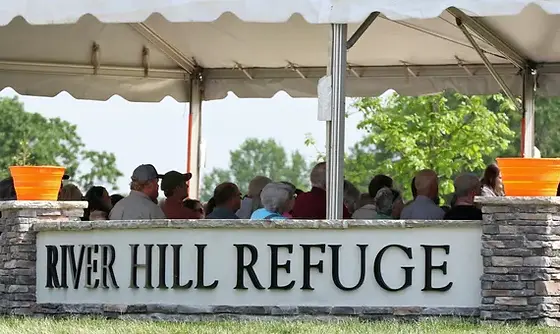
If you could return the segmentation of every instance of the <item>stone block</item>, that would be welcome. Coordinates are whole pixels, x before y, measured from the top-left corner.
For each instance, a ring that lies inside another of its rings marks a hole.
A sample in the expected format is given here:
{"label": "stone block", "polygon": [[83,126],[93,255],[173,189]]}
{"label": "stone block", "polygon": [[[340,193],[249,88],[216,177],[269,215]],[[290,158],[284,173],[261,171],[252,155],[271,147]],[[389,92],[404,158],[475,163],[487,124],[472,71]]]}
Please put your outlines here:
{"label": "stone block", "polygon": [[489,234],[491,235],[500,233],[499,228],[499,226],[495,225],[483,225],[482,228],[482,233],[485,234]]}
{"label": "stone block", "polygon": [[493,256],[505,256],[522,257],[526,257],[538,255],[535,249],[519,248],[508,248],[506,249],[491,249],[490,252],[491,250]]}
{"label": "stone block", "polygon": [[29,287],[26,285],[9,285],[7,288],[7,292],[11,294],[14,293],[25,293],[29,292]]}
{"label": "stone block", "polygon": [[537,295],[540,296],[560,296],[560,281],[536,281],[535,284],[535,290]]}
{"label": "stone block", "polygon": [[491,260],[492,266],[497,267],[508,267],[519,266],[523,266],[525,260],[521,257],[505,256],[495,256],[491,258]]}
{"label": "stone block", "polygon": [[512,275],[508,274],[504,275],[494,274],[484,274],[480,277],[482,281],[518,281],[519,279],[519,275]]}
{"label": "stone block", "polygon": [[168,314],[177,313],[177,305],[157,304],[147,304],[147,312],[150,313],[157,313]]}
{"label": "stone block", "polygon": [[275,306],[271,307],[271,315],[279,316],[296,315],[298,314],[298,310],[297,306]]}
{"label": "stone block", "polygon": [[523,259],[522,265],[530,267],[550,267],[552,263],[552,261],[549,257],[543,256],[537,256],[533,257],[527,257]]}
{"label": "stone block", "polygon": [[524,289],[526,288],[526,284],[524,282],[516,281],[496,281],[492,282],[491,286],[493,290],[511,290]]}
{"label": "stone block", "polygon": [[496,297],[495,302],[496,305],[504,305],[517,306],[521,306],[528,305],[528,299],[524,297]]}
{"label": "stone block", "polygon": [[394,315],[399,316],[417,315],[421,315],[423,312],[423,308],[421,307],[396,307],[393,312]]}
{"label": "stone block", "polygon": [[505,274],[509,273],[510,268],[504,267],[484,267],[483,270],[484,273],[493,274]]}
{"label": "stone block", "polygon": [[524,236],[528,239],[526,240],[535,241],[560,241],[560,235],[552,235],[534,234],[527,234]]}

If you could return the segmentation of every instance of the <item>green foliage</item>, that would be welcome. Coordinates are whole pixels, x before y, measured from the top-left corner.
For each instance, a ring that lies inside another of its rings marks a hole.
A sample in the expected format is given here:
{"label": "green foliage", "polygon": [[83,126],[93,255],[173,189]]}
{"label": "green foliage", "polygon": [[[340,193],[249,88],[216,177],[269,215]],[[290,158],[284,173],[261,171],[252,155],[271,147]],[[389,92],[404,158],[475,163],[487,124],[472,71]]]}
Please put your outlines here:
{"label": "green foliage", "polygon": [[[8,167],[12,165],[58,165],[66,167],[66,173],[72,176],[74,181],[84,189],[98,182],[111,185],[116,189],[116,181],[122,174],[116,167],[116,159],[113,153],[92,151],[86,150],[84,144],[77,133],[76,126],[57,118],[46,118],[37,113],[25,112],[23,104],[16,98],[0,98],[0,113],[2,121],[0,125],[0,133],[2,137],[0,141],[0,179],[9,176]],[[81,162],[92,167],[84,174],[78,174]]]}
{"label": "green foliage", "polygon": [[258,175],[266,176],[275,181],[287,181],[292,183],[298,187],[307,187],[308,169],[308,165],[305,159],[301,153],[297,151],[289,153],[273,139],[261,140],[253,138],[249,138],[244,141],[238,149],[230,152],[230,158],[229,169],[223,169],[215,168],[208,174],[204,176],[202,184],[201,199],[206,201],[211,197],[215,186],[222,182],[229,181],[236,183],[240,188],[242,192],[246,192],[251,179]]}
{"label": "green foliage", "polygon": [[[508,128],[509,119],[505,111],[509,106],[500,103],[501,96],[475,96],[469,97],[454,93],[446,92],[438,94],[418,97],[406,97],[395,94],[385,99],[375,98],[363,98],[356,101],[354,106],[362,112],[364,118],[357,127],[366,132],[364,138],[356,144],[347,163],[345,172],[346,178],[363,188],[374,174],[381,173],[389,175],[410,195],[410,182],[416,171],[426,168],[435,170],[440,177],[440,191],[443,196],[453,192],[452,178],[459,173],[479,170],[485,167],[487,157],[507,149],[515,133]],[[489,110],[486,104],[490,101],[496,103],[501,107],[496,110]]]}

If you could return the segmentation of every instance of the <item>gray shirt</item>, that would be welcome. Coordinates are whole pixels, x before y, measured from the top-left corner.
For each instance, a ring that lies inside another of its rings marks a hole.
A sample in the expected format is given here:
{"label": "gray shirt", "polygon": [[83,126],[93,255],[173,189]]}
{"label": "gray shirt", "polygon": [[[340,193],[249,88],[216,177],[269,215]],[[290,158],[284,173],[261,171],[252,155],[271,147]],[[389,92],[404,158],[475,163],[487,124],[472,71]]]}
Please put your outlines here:
{"label": "gray shirt", "polygon": [[414,201],[405,207],[402,211],[400,219],[432,220],[440,220],[444,218],[445,212],[429,198],[425,196],[419,195]]}
{"label": "gray shirt", "polygon": [[139,220],[162,219],[167,219],[161,208],[155,203],[145,194],[141,192],[132,190],[129,195],[121,200],[114,206],[109,215],[109,220]]}

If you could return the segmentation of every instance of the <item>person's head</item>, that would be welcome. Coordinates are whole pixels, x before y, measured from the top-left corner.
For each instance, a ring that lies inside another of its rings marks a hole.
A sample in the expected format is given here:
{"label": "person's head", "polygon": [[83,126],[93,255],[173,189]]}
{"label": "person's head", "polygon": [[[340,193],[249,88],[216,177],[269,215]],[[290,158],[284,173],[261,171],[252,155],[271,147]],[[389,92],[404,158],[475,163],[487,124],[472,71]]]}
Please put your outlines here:
{"label": "person's head", "polygon": [[295,195],[295,187],[288,185],[284,183],[268,183],[263,189],[260,196],[264,208],[269,211],[280,214],[291,211],[293,207],[294,203]]}
{"label": "person's head", "polygon": [[80,190],[76,185],[72,184],[65,184],[60,191],[59,194],[58,200],[61,201],[82,201],[83,199],[83,195]]}
{"label": "person's head", "polygon": [[165,198],[176,198],[182,200],[188,197],[188,184],[187,182],[191,179],[192,175],[191,173],[186,173],[184,174],[177,171],[170,171],[163,175],[161,183],[161,188],[164,192]]}
{"label": "person's head", "polygon": [[233,183],[229,182],[225,182],[217,186],[214,191],[213,198],[216,207],[220,207],[227,208],[235,212],[240,208],[241,200],[241,194],[239,190],[238,186]]}
{"label": "person's head", "polygon": [[70,179],[70,176],[66,174],[65,173],[62,177],[62,179],[60,185],[58,196],[60,197],[60,194],[64,185],[64,181],[66,181]]}
{"label": "person's head", "polygon": [[344,204],[351,214],[357,209],[358,202],[360,198],[360,191],[350,182],[346,180],[344,180],[343,189],[343,200]]}
{"label": "person's head", "polygon": [[252,198],[257,198],[259,197],[262,190],[266,185],[272,182],[273,181],[269,178],[265,176],[255,176],[250,182],[248,186],[247,197]]}
{"label": "person's head", "polygon": [[429,198],[435,201],[438,196],[438,179],[437,174],[432,170],[426,169],[417,173],[415,180],[415,186],[417,190],[417,196],[424,196]]}
{"label": "person's head", "polygon": [[373,177],[369,184],[368,188],[368,192],[372,198],[376,197],[378,191],[384,187],[391,188],[393,187],[393,179],[388,176],[380,174],[378,174]]}
{"label": "person's head", "polygon": [[486,185],[492,189],[497,193],[501,192],[503,187],[502,180],[502,176],[499,167],[495,164],[489,164],[485,170],[483,177],[481,181],[482,185]]}
{"label": "person's head", "polygon": [[384,187],[379,190],[374,198],[377,213],[389,216],[392,216],[394,197],[394,195],[391,189],[387,187]]}
{"label": "person's head", "polygon": [[460,175],[454,180],[455,194],[455,204],[460,205],[474,205],[474,198],[481,195],[481,183],[477,176],[471,173],[465,173]]}
{"label": "person's head", "polygon": [[312,187],[320,188],[321,189],[326,190],[326,163],[324,162],[320,162],[313,167],[310,174],[310,180]]}
{"label": "person's head", "polygon": [[112,206],[113,206],[117,203],[122,199],[125,197],[119,194],[114,194],[110,196]]}
{"label": "person's head", "polygon": [[416,178],[417,177],[413,177],[411,183],[411,192],[414,200],[417,196],[417,189],[415,184]]}
{"label": "person's head", "polygon": [[91,212],[95,211],[99,211],[104,212],[108,214],[112,207],[111,199],[107,191],[104,187],[98,186],[94,186],[89,189],[86,193],[84,198],[88,203],[88,207],[84,215],[84,220],[89,220],[89,216]]}
{"label": "person's head", "polygon": [[0,181],[0,201],[3,201],[16,200],[17,197],[15,189],[14,182],[12,177],[7,178]]}
{"label": "person's head", "polygon": [[156,202],[159,194],[159,186],[158,182],[163,176],[159,174],[153,165],[149,164],[144,164],[137,167],[132,173],[130,186],[131,190],[136,191],[142,192],[155,202]]}
{"label": "person's head", "polygon": [[360,197],[357,204],[357,209],[361,208],[366,205],[373,204],[373,205],[375,204],[374,197],[371,197],[369,193],[362,193],[360,196]]}
{"label": "person's head", "polygon": [[262,208],[262,202],[261,204],[260,194],[263,188],[268,184],[273,181],[267,177],[263,176],[255,176],[250,182],[248,188],[247,197],[251,199],[251,213],[258,209]]}
{"label": "person's head", "polygon": [[190,215],[188,215],[194,219],[204,219],[205,215],[204,214],[204,209],[202,204],[200,201],[193,199],[184,199],[182,203],[184,207],[190,211]]}

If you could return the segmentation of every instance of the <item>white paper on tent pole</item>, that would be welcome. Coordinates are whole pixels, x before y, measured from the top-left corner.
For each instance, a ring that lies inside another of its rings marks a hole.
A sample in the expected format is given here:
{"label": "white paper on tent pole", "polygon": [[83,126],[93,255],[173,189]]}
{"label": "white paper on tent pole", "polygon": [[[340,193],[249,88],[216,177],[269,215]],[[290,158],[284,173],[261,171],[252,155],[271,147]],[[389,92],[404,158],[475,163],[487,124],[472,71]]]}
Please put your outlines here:
{"label": "white paper on tent pole", "polygon": [[318,82],[318,89],[317,93],[318,97],[318,121],[332,121],[331,95],[332,97],[332,80],[331,76],[325,76],[320,78]]}

